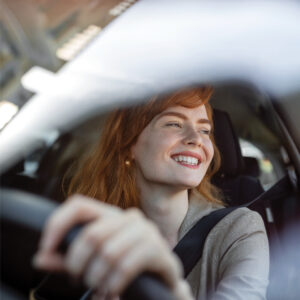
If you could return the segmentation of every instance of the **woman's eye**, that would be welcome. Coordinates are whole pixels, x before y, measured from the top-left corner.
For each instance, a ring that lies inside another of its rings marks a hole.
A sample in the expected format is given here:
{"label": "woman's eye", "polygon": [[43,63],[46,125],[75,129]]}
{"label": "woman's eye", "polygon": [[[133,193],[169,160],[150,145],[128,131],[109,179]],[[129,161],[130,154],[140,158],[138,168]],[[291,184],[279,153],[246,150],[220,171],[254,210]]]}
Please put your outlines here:
{"label": "woman's eye", "polygon": [[170,122],[166,124],[166,126],[171,127],[175,127],[182,128],[182,125],[180,123],[176,122]]}
{"label": "woman's eye", "polygon": [[206,135],[210,135],[211,134],[211,130],[207,129],[200,129],[200,132]]}

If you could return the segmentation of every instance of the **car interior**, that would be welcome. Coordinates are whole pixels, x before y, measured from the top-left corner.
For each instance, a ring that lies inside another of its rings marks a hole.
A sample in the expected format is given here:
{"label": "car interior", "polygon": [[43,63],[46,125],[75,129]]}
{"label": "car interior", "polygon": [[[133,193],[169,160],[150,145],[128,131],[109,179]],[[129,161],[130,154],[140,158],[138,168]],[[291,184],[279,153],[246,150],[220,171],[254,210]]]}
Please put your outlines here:
{"label": "car interior", "polygon": [[[278,278],[278,268],[276,261],[279,248],[281,257],[287,256],[290,250],[284,235],[289,226],[299,220],[300,212],[299,198],[296,180],[298,171],[294,166],[292,156],[288,156],[290,145],[286,142],[287,138],[278,125],[278,114],[274,107],[272,98],[251,86],[238,83],[231,83],[217,86],[211,101],[214,111],[214,134],[222,159],[222,164],[220,169],[213,179],[213,183],[221,189],[227,206],[247,206],[259,212],[265,223],[270,243],[271,255],[270,287],[268,291],[268,299],[278,299],[279,292],[286,291],[286,286],[292,286],[300,276],[296,274],[292,275],[295,265],[285,265],[289,276],[284,282]],[[72,169],[82,155],[87,155],[93,148],[101,132],[101,126],[105,119],[105,114],[100,114],[68,132],[62,133],[58,139],[48,148],[39,149],[21,161],[1,176],[1,181],[2,188],[23,191],[50,199],[58,204],[64,200],[64,190],[72,173]],[[38,234],[27,228],[14,225],[11,221],[6,221],[1,218],[2,233],[1,238],[2,249],[1,262],[1,281],[7,289],[11,287],[24,296],[43,279],[44,275],[32,269],[30,262],[37,245]],[[68,280],[54,275],[52,286],[61,291],[62,297],[75,300],[82,291],[81,287],[77,290],[66,288]],[[252,156],[246,153],[244,140],[250,143],[252,148],[260,151],[263,155]],[[291,299],[298,292],[294,287],[294,292],[291,291]],[[272,191],[265,197],[260,197],[268,190]],[[276,189],[269,189],[276,184]],[[48,296],[52,292],[47,290]],[[280,291],[279,285],[283,287]]]}
{"label": "car interior", "polygon": [[[300,241],[299,235],[300,205],[299,186],[300,166],[300,124],[299,117],[300,107],[299,94],[289,94],[281,98],[242,80],[214,83],[214,92],[211,102],[214,109],[214,135],[222,157],[222,165],[212,182],[221,189],[224,199],[228,206],[246,206],[257,211],[263,218],[269,238],[271,258],[270,283],[268,291],[268,299],[274,300],[281,299],[294,300],[300,298],[300,259],[299,255]],[[42,144],[33,152],[25,155],[13,164],[4,173],[0,171],[0,196],[1,200],[0,218],[1,272],[0,298],[10,300],[27,299],[32,288],[40,285],[46,275],[33,269],[31,261],[37,247],[43,216],[43,205],[38,207],[38,203],[45,203],[49,200],[56,205],[64,201],[66,188],[73,172],[82,155],[89,155],[99,137],[106,113],[99,111],[98,115],[89,118],[70,130],[61,132],[55,141],[47,145]],[[0,107],[3,100],[8,100],[20,109],[29,101],[36,91],[28,88],[21,82],[22,77],[34,66],[44,67],[48,71],[58,72],[67,62],[71,61],[88,46],[103,29],[136,4],[137,0],[80,0],[76,1],[38,0],[27,1],[9,0],[0,0]],[[52,285],[44,291],[48,298],[58,299],[57,292],[62,299],[77,299],[83,292],[81,285],[76,290],[69,279],[51,275]],[[30,200],[35,200],[36,210],[26,209],[21,204]],[[6,203],[11,204],[15,214],[8,216],[6,210]],[[28,225],[36,219],[36,226]],[[289,74],[280,74],[280,79]],[[0,117],[0,132],[2,130]]]}

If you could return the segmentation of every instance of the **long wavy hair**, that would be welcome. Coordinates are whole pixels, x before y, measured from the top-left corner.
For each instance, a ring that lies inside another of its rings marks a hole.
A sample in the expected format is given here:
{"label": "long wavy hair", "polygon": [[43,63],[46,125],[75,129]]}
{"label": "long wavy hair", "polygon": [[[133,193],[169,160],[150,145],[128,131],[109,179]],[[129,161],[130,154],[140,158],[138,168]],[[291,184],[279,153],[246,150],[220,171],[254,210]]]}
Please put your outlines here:
{"label": "long wavy hair", "polygon": [[[136,171],[134,163],[129,166],[126,162],[131,157],[130,153],[132,146],[136,143],[139,136],[144,129],[157,114],[172,106],[183,106],[187,108],[194,108],[201,105],[205,105],[209,119],[212,123],[212,109],[209,103],[213,90],[210,86],[189,89],[180,90],[167,95],[152,97],[148,102],[128,108],[117,109],[109,115],[104,126],[100,140],[92,154],[83,160],[71,180],[67,192],[68,196],[77,193],[92,197],[100,200],[123,208],[134,207],[139,207],[139,194],[135,179]],[[221,159],[212,134],[211,137],[214,149],[214,156],[205,176],[199,185],[195,189],[209,201],[218,204],[223,204],[220,198],[220,192],[210,181],[212,176],[216,173],[220,166]]]}

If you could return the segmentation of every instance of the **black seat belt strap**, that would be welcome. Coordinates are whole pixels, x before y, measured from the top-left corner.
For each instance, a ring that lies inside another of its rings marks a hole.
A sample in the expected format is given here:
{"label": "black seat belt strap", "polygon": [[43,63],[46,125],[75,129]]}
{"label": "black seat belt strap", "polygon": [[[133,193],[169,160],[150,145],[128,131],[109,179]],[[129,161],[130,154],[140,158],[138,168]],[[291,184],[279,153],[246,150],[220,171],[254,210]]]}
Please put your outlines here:
{"label": "black seat belt strap", "polygon": [[208,215],[199,220],[188,232],[179,242],[175,247],[173,251],[178,255],[181,260],[183,264],[185,278],[188,275],[202,255],[203,247],[207,236],[213,227],[224,217],[232,211],[238,207],[227,207],[229,208],[224,208],[214,211]]}
{"label": "black seat belt strap", "polygon": [[277,200],[277,199],[281,199],[289,195],[293,192],[293,187],[291,183],[290,179],[288,175],[287,175],[282,178],[268,190],[264,192],[257,197],[253,200],[243,205],[240,206],[243,207],[247,207],[251,209],[255,210],[255,205],[256,205],[263,202],[267,200],[267,201],[271,202]]}

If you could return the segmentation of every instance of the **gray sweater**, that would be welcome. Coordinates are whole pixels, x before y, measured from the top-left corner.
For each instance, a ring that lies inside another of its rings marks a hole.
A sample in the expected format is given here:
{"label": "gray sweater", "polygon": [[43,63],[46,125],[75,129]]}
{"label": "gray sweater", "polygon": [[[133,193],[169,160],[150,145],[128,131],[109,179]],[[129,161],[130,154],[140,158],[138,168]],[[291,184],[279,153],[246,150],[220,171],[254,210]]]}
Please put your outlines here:
{"label": "gray sweater", "polygon": [[[266,299],[266,291],[268,283],[269,263],[269,251],[268,240],[263,221],[259,214],[246,208],[238,208],[222,219],[212,230],[207,237],[204,245],[202,257],[195,266],[187,278],[196,299],[201,300],[236,300],[240,299],[253,300],[257,300]],[[180,240],[194,224],[200,219],[214,210],[222,208],[222,206],[211,203],[199,195],[193,195],[190,199],[189,208],[186,216],[179,230],[179,238]]]}

